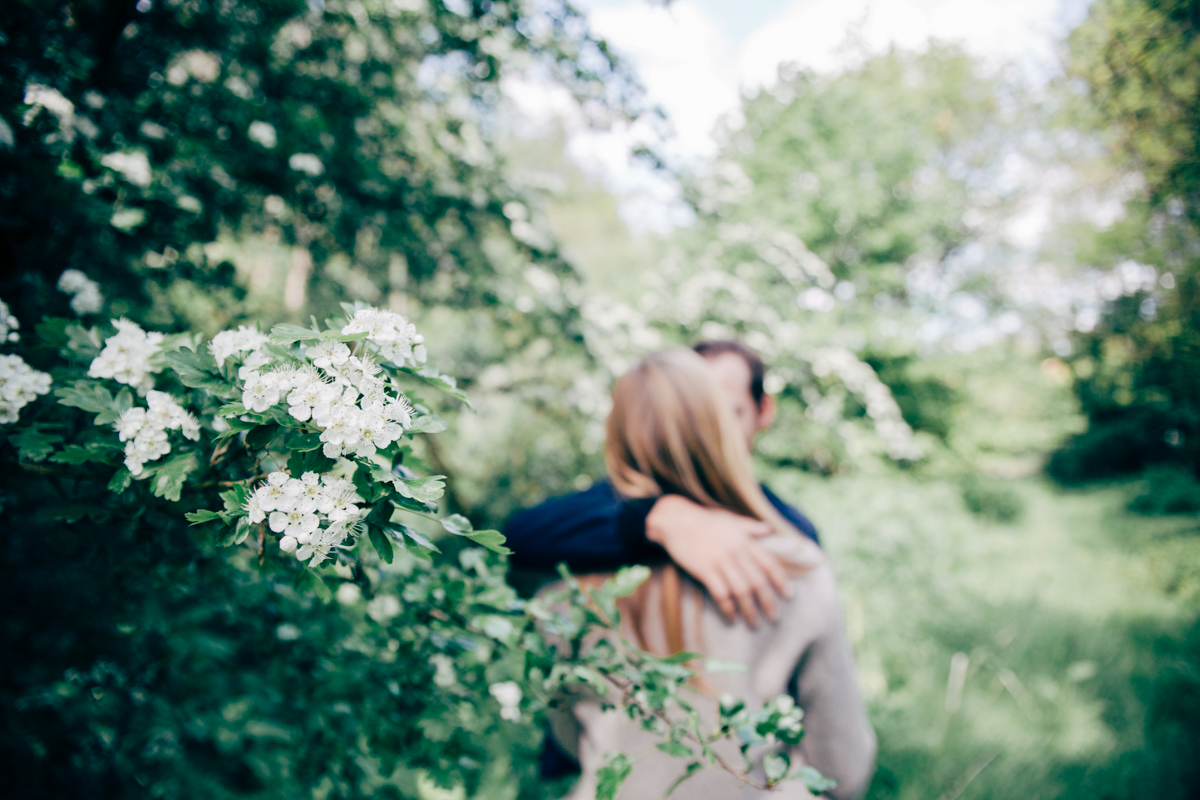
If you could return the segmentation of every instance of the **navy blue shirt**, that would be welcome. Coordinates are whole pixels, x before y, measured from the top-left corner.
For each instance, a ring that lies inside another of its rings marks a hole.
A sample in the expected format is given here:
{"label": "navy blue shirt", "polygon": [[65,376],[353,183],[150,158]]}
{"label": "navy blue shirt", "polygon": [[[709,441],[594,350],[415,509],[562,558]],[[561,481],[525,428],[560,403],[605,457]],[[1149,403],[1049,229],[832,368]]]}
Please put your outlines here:
{"label": "navy blue shirt", "polygon": [[[607,572],[629,565],[653,563],[666,560],[666,552],[646,538],[645,520],[657,498],[636,499],[622,502],[615,494],[609,482],[604,480],[585,491],[555,498],[515,514],[505,526],[506,545],[514,552],[509,561],[513,567],[536,570],[552,570],[562,562],[574,573]],[[767,499],[783,517],[804,534],[819,543],[816,529],[805,516],[779,498],[764,485],[762,489]]]}

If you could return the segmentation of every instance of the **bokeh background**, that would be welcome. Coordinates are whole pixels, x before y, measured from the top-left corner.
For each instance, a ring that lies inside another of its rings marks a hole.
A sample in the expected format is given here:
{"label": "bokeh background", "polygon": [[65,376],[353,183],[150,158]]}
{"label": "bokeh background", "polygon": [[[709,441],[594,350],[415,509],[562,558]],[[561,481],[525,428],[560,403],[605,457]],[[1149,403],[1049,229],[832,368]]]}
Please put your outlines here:
{"label": "bokeh background", "polygon": [[[210,333],[247,320],[304,321],[356,300],[391,307],[414,319],[441,371],[459,376],[475,407],[444,406],[452,432],[422,441],[421,459],[450,478],[446,510],[497,527],[517,508],[588,486],[603,475],[600,448],[611,380],[649,350],[705,337],[740,336],[763,353],[781,413],[756,453],[762,477],[815,521],[841,581],[845,614],[881,751],[869,798],[1196,797],[1200,792],[1200,328],[1200,3],[1189,0],[858,0],[499,3],[477,1],[113,2],[10,3],[0,13],[0,112],[5,270],[0,292],[23,320],[70,300],[53,288],[63,268],[83,269],[114,299],[104,313]],[[230,680],[177,686],[160,701],[180,719],[209,712],[213,754],[240,749],[249,766],[227,774],[177,741],[106,760],[104,743],[125,729],[92,710],[59,711],[52,694],[65,669],[101,671],[146,657],[100,639],[77,642],[79,588],[62,580],[36,615],[10,622],[10,641],[64,641],[5,656],[6,753],[73,753],[102,772],[113,796],[351,796],[354,790],[254,761],[262,739],[309,742],[315,728],[250,729],[235,704],[282,654],[235,662],[210,647],[198,607],[233,608],[259,600],[194,592],[195,607],[146,609],[187,655]],[[564,787],[536,781],[537,728],[522,740],[495,743],[496,766],[471,793],[484,798],[549,797]],[[342,642],[336,607],[313,611],[313,659]],[[38,581],[83,555],[61,548],[33,571],[10,547],[5,566]],[[376,787],[391,796],[454,797],[413,775]],[[189,779],[142,783],[173,758],[188,763]],[[319,668],[347,682],[335,658]]]}

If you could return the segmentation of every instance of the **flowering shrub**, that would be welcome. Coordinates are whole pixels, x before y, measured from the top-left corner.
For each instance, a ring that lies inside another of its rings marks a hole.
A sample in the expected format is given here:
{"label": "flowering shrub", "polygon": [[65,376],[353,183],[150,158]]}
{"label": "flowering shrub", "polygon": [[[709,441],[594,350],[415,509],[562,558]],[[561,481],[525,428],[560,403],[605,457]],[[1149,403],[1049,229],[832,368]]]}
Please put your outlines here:
{"label": "flowering shrub", "polygon": [[[90,328],[66,319],[47,319],[37,328],[40,352],[51,351],[49,374],[23,366],[24,404],[54,387],[54,396],[0,429],[15,451],[31,495],[43,494],[46,483],[69,487],[70,502],[48,514],[60,524],[92,524],[93,539],[119,538],[121,528],[134,528],[138,538],[109,559],[115,565],[139,551],[148,570],[172,570],[171,552],[189,535],[168,521],[186,515],[195,541],[226,555],[231,570],[213,573],[204,593],[219,595],[238,583],[263,584],[257,605],[268,615],[280,596],[301,607],[315,599],[343,606],[350,630],[310,653],[331,675],[358,670],[363,680],[317,687],[311,672],[292,677],[297,698],[281,704],[277,694],[245,701],[203,688],[230,680],[219,661],[181,691],[193,714],[225,730],[242,718],[237,703],[251,703],[264,716],[224,734],[230,742],[273,729],[282,743],[343,735],[339,750],[273,777],[264,745],[244,745],[263,782],[288,795],[337,777],[348,796],[369,794],[402,767],[446,783],[476,786],[497,754],[485,744],[501,725],[526,726],[577,686],[596,693],[662,735],[668,751],[688,759],[683,775],[712,764],[746,777],[757,764],[731,765],[715,755],[710,744],[741,729],[743,749],[766,742],[794,743],[802,732],[797,711],[779,699],[754,716],[737,706],[709,733],[685,695],[693,653],[661,659],[639,651],[616,636],[616,600],[644,580],[646,568],[632,568],[588,593],[565,574],[566,588],[554,597],[523,602],[503,580],[503,538],[496,530],[476,530],[463,515],[439,515],[444,477],[419,474],[413,439],[446,429],[416,392],[431,388],[465,401],[452,379],[427,366],[423,339],[401,314],[349,305],[327,328],[276,325],[268,335],[249,325],[211,337],[153,332],[125,319]],[[88,723],[130,755],[103,768],[177,795],[190,793],[179,742],[204,736],[164,713],[137,735],[137,710],[170,679],[155,669],[130,675],[109,661],[98,661],[87,673],[69,669],[63,680],[19,699],[17,713],[85,714],[77,704],[111,695],[127,698],[124,711]],[[199,566],[191,555],[141,603],[165,603]],[[352,726],[296,719],[304,704],[358,717]],[[603,774],[601,797],[614,797],[631,765],[616,756]],[[296,611],[273,625],[274,647],[303,639]],[[5,516],[43,514],[19,494],[7,493]],[[765,766],[770,785],[790,774],[785,754],[774,753]],[[825,785],[817,774],[796,773],[812,787]],[[234,618],[231,626],[252,628],[252,621]],[[211,767],[195,767],[190,768],[206,780]],[[164,630],[166,643],[185,636]],[[360,765],[347,777],[347,758]]]}

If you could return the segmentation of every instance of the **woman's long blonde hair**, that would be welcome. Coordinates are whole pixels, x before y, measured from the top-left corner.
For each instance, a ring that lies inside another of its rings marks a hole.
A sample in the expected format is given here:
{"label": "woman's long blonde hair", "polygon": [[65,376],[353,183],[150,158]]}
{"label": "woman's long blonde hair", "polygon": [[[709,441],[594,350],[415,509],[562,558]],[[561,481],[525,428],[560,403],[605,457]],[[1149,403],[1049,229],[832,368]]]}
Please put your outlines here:
{"label": "woman's long blonde hair", "polygon": [[[617,380],[613,393],[613,406],[607,425],[605,457],[609,478],[619,495],[629,498],[651,497],[666,493],[678,494],[706,507],[722,508],[769,523],[777,533],[800,535],[767,500],[754,476],[748,448],[704,358],[690,350],[676,349],[653,353]],[[682,649],[682,626],[677,574],[669,567],[664,586],[664,618],[668,648],[674,652]],[[641,646],[646,647],[639,621],[645,615],[635,594],[630,607]]]}

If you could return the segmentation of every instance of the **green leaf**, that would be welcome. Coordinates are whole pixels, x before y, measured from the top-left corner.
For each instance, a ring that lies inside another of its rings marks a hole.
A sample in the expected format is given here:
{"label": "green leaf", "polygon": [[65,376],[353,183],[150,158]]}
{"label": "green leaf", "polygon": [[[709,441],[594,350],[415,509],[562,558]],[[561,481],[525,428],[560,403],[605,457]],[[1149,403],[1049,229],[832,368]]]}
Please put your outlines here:
{"label": "green leaf", "polygon": [[408,432],[419,433],[439,433],[445,431],[448,427],[447,423],[440,418],[432,415],[426,415],[415,418]]}
{"label": "green leaf", "polygon": [[307,452],[321,448],[320,434],[314,433],[307,433],[293,436],[288,439],[285,445],[285,449],[294,452]]}
{"label": "green leaf", "polygon": [[683,758],[691,758],[695,756],[690,748],[681,742],[663,742],[656,745],[656,749],[674,757]]}
{"label": "green leaf", "polygon": [[335,461],[325,456],[320,449],[308,451],[292,451],[287,462],[288,470],[294,475],[300,476],[307,472],[325,473],[334,468]]}
{"label": "green leaf", "polygon": [[388,564],[392,563],[394,555],[393,546],[388,534],[380,527],[373,525],[368,525],[368,532],[371,543],[383,561]]}
{"label": "green leaf", "polygon": [[133,406],[133,396],[128,388],[123,388],[115,397],[99,382],[79,380],[72,386],[59,387],[54,391],[61,405],[76,407],[88,412],[98,414],[93,422],[97,425],[109,425],[117,421],[121,413]]}
{"label": "green leaf", "polygon": [[716,659],[707,659],[705,662],[705,672],[715,674],[726,673],[733,674],[742,673],[747,671],[747,665],[740,663],[731,661]]}
{"label": "green leaf", "polygon": [[671,656],[667,657],[661,659],[662,663],[673,664],[685,664],[689,662],[703,657],[702,653],[691,651],[682,651]]}
{"label": "green leaf", "polygon": [[810,766],[801,766],[794,777],[802,783],[815,795],[820,795],[833,789],[838,785],[837,781],[824,776],[817,770]]}
{"label": "green leaf", "polygon": [[401,495],[426,503],[433,504],[444,495],[445,477],[438,475],[410,481],[399,477],[393,484]]}
{"label": "green leaf", "polygon": [[679,785],[689,778],[696,772],[704,767],[699,761],[695,761],[688,764],[684,771],[671,785],[667,790],[664,797],[669,797]]}
{"label": "green leaf", "polygon": [[237,417],[249,412],[241,402],[232,402],[222,405],[217,412],[217,416],[226,417],[232,416]]}
{"label": "green leaf", "polygon": [[318,340],[322,338],[322,334],[318,331],[293,324],[283,323],[274,326],[271,330],[270,341],[276,345],[286,346],[298,341],[305,341]]}
{"label": "green leaf", "polygon": [[233,393],[232,385],[219,375],[218,366],[210,353],[206,349],[199,352],[187,349],[182,349],[164,353],[164,360],[186,387],[208,390],[218,396],[227,396]]}
{"label": "green leaf", "polygon": [[220,514],[207,509],[202,509],[194,512],[189,512],[184,515],[191,525],[203,524],[209,522],[223,519]]}
{"label": "green leaf", "polygon": [[628,758],[622,753],[610,753],[606,758],[606,763],[597,770],[598,785],[596,791],[596,800],[614,800],[622,785],[631,772],[632,765]]}
{"label": "green leaf", "polygon": [[459,514],[454,514],[440,520],[443,527],[449,532],[456,535],[464,535],[473,531],[473,527],[469,520],[464,516]]}
{"label": "green leaf", "polygon": [[773,784],[777,783],[785,778],[791,766],[789,757],[783,752],[772,752],[766,754],[763,758],[763,766],[766,777],[769,784]]}
{"label": "green leaf", "polygon": [[280,431],[279,426],[272,424],[258,426],[249,431],[245,438],[245,443],[248,449],[256,450],[265,448],[275,437]]}
{"label": "green leaf", "polygon": [[11,440],[18,450],[20,459],[32,462],[39,462],[45,460],[54,450],[56,445],[62,442],[62,437],[56,434],[46,433],[46,429],[59,426],[45,423],[33,423],[28,427],[16,433]]}
{"label": "green leaf", "polygon": [[504,555],[510,555],[513,551],[503,545],[505,538],[499,531],[491,530],[482,530],[469,532],[463,535],[468,539],[494,552]]}
{"label": "green leaf", "polygon": [[322,338],[332,338],[339,342],[350,342],[364,340],[369,336],[369,332],[364,331],[350,334],[339,334],[335,331],[327,331],[322,334]]}
{"label": "green leaf", "polygon": [[57,463],[63,463],[75,465],[92,462],[111,464],[115,462],[119,455],[121,449],[109,443],[91,442],[85,445],[70,444],[61,451],[51,456],[50,461]]}
{"label": "green leaf", "polygon": [[152,482],[152,490],[154,495],[172,501],[179,501],[183,485],[188,475],[199,467],[199,462],[194,453],[189,452],[175,456],[158,467]]}
{"label": "green leaf", "polygon": [[400,525],[400,531],[414,541],[417,545],[430,551],[439,553],[441,552],[431,540],[417,532],[408,525]]}
{"label": "green leaf", "polygon": [[122,466],[112,477],[107,486],[108,490],[115,493],[120,493],[127,489],[132,483],[132,475],[128,469]]}
{"label": "green leaf", "polygon": [[455,380],[451,377],[440,373],[431,367],[425,367],[418,370],[411,367],[398,365],[398,370],[414,376],[450,395],[462,401],[471,409],[471,404],[466,394],[457,388]]}
{"label": "green leaf", "polygon": [[239,515],[245,515],[245,505],[248,498],[249,492],[245,485],[237,484],[226,491],[219,494],[224,503],[225,511],[231,513]]}

